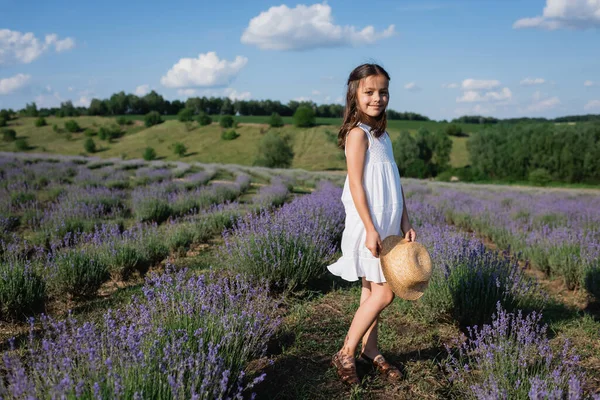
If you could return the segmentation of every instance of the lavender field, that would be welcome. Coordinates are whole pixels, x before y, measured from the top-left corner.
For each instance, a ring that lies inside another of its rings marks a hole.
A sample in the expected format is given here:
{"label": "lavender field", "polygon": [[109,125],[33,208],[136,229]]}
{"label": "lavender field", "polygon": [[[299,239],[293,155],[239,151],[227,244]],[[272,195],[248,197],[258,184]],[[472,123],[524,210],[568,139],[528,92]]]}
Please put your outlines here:
{"label": "lavender field", "polygon": [[397,299],[382,315],[379,336],[383,355],[400,365],[406,377],[397,387],[385,383],[366,367],[361,367],[362,388],[350,391],[339,383],[327,362],[341,344],[360,295],[360,285],[335,279],[326,273],[326,266],[338,256],[345,215],[340,199],[344,175],[212,164],[103,160],[78,157],[15,157],[2,153],[0,167],[0,399],[97,398],[101,399],[345,398],[589,399],[600,395],[600,191],[550,190],[454,184],[402,179],[412,223],[433,258],[435,269],[429,289],[417,303]]}

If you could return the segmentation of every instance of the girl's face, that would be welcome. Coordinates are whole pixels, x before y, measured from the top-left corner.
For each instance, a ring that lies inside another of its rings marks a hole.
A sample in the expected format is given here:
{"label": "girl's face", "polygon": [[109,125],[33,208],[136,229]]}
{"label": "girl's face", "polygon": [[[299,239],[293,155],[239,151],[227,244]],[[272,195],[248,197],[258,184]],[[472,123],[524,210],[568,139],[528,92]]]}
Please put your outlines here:
{"label": "girl's face", "polygon": [[386,108],[389,101],[389,93],[388,89],[389,83],[388,79],[382,75],[372,75],[360,80],[357,92],[357,103],[359,109],[364,113],[372,117],[378,117]]}

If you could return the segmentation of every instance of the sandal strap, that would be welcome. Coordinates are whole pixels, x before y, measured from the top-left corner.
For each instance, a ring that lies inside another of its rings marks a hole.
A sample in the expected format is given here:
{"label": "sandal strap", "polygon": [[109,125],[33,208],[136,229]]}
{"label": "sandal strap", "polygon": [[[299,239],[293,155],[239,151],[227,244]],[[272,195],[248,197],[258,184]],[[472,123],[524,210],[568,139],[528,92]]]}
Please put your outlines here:
{"label": "sandal strap", "polygon": [[337,369],[337,372],[340,378],[344,381],[351,384],[356,384],[360,382],[356,370],[356,366],[353,357],[339,354],[340,353],[336,353],[333,357],[332,362],[333,366]]}
{"label": "sandal strap", "polygon": [[389,377],[394,378],[400,377],[401,373],[398,368],[386,361],[383,355],[379,354],[373,359],[371,359],[366,356],[365,357],[372,361],[373,364],[379,372]]}

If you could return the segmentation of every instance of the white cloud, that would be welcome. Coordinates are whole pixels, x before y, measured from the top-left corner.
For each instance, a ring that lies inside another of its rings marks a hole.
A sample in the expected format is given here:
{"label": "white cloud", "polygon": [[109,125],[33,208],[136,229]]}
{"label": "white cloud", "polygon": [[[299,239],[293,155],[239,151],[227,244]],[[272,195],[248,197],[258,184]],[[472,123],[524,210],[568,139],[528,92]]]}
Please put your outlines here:
{"label": "white cloud", "polygon": [[498,80],[485,80],[469,79],[465,79],[462,83],[462,90],[487,90],[495,88],[501,85]]}
{"label": "white cloud", "polygon": [[45,108],[60,107],[60,105],[64,100],[56,90],[55,92],[50,95],[44,94],[37,95],[34,100],[38,108]]}
{"label": "white cloud", "polygon": [[460,86],[456,83],[443,83],[442,86],[442,88],[449,89],[454,89],[459,87]]}
{"label": "white cloud", "polygon": [[298,102],[311,102],[312,100],[312,99],[308,97],[301,96],[293,99],[294,100]]}
{"label": "white cloud", "polygon": [[234,89],[230,88],[227,88],[224,90],[224,94],[233,101],[238,100],[247,100],[251,98],[251,93],[247,91],[245,92],[239,92]]}
{"label": "white cloud", "polygon": [[540,112],[548,110],[553,108],[560,104],[560,101],[558,97],[555,96],[550,98],[540,99],[536,100],[534,97],[534,103],[533,103],[527,107],[527,111],[532,112]]}
{"label": "white cloud", "polygon": [[197,90],[187,88],[189,89],[178,89],[177,91],[178,95],[190,97],[198,95],[197,94]]}
{"label": "white cloud", "polygon": [[586,87],[590,87],[595,86],[598,84],[590,80],[586,80],[584,83],[585,88]]}
{"label": "white cloud", "polygon": [[520,85],[525,86],[527,86],[540,85],[545,83],[545,80],[542,78],[529,78],[529,77],[520,81]]}
{"label": "white cloud", "polygon": [[405,84],[404,88],[409,91],[414,92],[416,92],[422,89],[418,86],[417,86],[415,82],[410,82],[406,84]]}
{"label": "white cloud", "polygon": [[60,53],[61,52],[69,50],[75,47],[75,42],[72,38],[68,37],[59,41],[57,34],[49,34],[45,36],[45,41],[47,46],[54,46],[55,50]]}
{"label": "white cloud", "polygon": [[27,84],[31,78],[30,75],[18,74],[14,76],[9,78],[0,79],[0,95],[5,95],[13,92],[21,88]]}
{"label": "white cloud", "polygon": [[323,47],[346,46],[356,46],[373,43],[381,39],[390,37],[395,34],[395,26],[391,25],[383,31],[377,33],[372,25],[359,30],[354,26],[346,26],[334,25],[330,6],[326,3],[308,6],[301,4],[292,9],[285,5],[272,7],[251,19],[241,38],[242,43],[256,46],[264,50],[300,50]]}
{"label": "white cloud", "polygon": [[325,96],[324,101],[325,102],[327,103],[328,102],[331,100],[331,96],[327,95],[329,96]]}
{"label": "white cloud", "polygon": [[237,56],[234,61],[228,61],[219,59],[215,52],[207,52],[209,53],[199,55],[198,58],[181,58],[161,79],[161,83],[167,87],[180,88],[184,87],[197,86],[209,87],[214,86],[221,86],[229,84],[246,64],[248,59],[242,56]]}
{"label": "white cloud", "polygon": [[517,29],[522,28],[541,28],[551,30],[562,28],[587,29],[588,28],[600,27],[600,0],[546,0],[546,6],[544,7],[542,15],[529,18],[522,18],[513,23],[513,28]]}
{"label": "white cloud", "polygon": [[149,84],[144,84],[136,87],[135,91],[135,95],[139,96],[143,96],[150,92],[150,88]]}
{"label": "white cloud", "polygon": [[456,100],[458,103],[465,102],[469,103],[472,102],[499,102],[509,100],[512,98],[512,93],[510,89],[505,87],[500,91],[490,91],[486,92],[482,95],[479,91],[471,90],[465,91],[461,97],[457,97]]}
{"label": "white cloud", "polygon": [[600,110],[600,100],[591,100],[584,106],[584,110],[588,111],[595,110]]}
{"label": "white cloud", "polygon": [[75,106],[89,107],[91,100],[89,97],[85,96],[81,96],[77,102],[76,101]]}
{"label": "white cloud", "polygon": [[316,90],[313,90],[312,92],[312,96],[313,95],[317,96],[321,94],[320,91]]}
{"label": "white cloud", "polygon": [[75,46],[75,40],[69,37],[61,40],[56,34],[47,34],[43,43],[31,32],[23,33],[16,31],[12,31],[8,29],[0,29],[0,64],[26,63],[31,63],[45,52],[52,47],[58,52],[62,52],[70,49]]}
{"label": "white cloud", "polygon": [[462,108],[458,108],[454,110],[456,115],[490,115],[496,112],[496,106],[492,104],[485,105],[477,104],[472,107]]}

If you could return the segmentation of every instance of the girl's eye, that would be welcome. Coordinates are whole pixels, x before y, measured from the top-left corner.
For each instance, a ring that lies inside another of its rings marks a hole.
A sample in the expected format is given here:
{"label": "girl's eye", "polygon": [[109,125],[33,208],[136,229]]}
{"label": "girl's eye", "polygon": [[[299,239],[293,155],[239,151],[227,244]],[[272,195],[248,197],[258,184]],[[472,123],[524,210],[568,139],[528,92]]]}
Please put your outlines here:
{"label": "girl's eye", "polygon": [[368,95],[370,95],[374,92],[370,91],[364,92]]}

